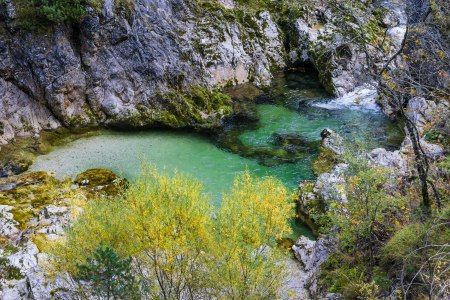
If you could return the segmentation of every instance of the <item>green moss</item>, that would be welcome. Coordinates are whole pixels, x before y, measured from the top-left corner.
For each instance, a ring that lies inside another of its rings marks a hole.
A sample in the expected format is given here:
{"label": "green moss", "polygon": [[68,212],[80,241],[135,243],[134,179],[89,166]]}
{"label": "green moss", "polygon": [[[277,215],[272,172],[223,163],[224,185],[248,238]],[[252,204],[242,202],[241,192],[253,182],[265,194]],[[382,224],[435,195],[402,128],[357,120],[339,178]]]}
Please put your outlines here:
{"label": "green moss", "polygon": [[128,180],[118,177],[114,172],[104,169],[90,169],[76,176],[76,178],[74,182],[81,186],[83,191],[89,196],[96,196],[100,194],[104,196],[111,197],[121,194],[125,190],[128,185]]}
{"label": "green moss", "polygon": [[312,168],[315,174],[318,175],[325,173],[331,172],[333,168],[338,162],[339,161],[335,153],[328,149],[322,147],[319,155],[314,161],[312,165]]}
{"label": "green moss", "polygon": [[17,186],[13,189],[0,192],[0,202],[3,204],[15,207],[11,211],[16,221],[19,222],[19,226],[22,230],[26,229],[28,222],[45,206],[54,202],[59,198],[60,194],[56,187],[62,183],[46,172],[33,172],[10,178],[8,178],[2,181],[4,183],[12,183]]}
{"label": "green moss", "polygon": [[184,90],[171,90],[164,92],[160,92],[155,95],[156,102],[160,103],[166,109],[156,109],[150,110],[146,107],[138,108],[148,120],[153,120],[159,124],[173,128],[189,127],[198,128],[212,128],[221,126],[221,121],[232,113],[231,100],[229,96],[217,90],[200,87],[194,87]]}
{"label": "green moss", "polygon": [[39,251],[40,252],[46,252],[44,251],[48,248],[47,246],[49,241],[44,233],[36,233],[32,238],[33,243],[35,244]]}
{"label": "green moss", "polygon": [[[19,223],[19,229],[24,230],[30,226],[30,221],[38,215],[39,211],[50,204],[54,204],[58,205],[61,201],[66,201],[73,196],[72,180],[68,179],[63,180],[59,180],[47,172],[32,172],[6,178],[0,179],[0,184],[11,184],[15,188],[5,191],[0,191],[0,203],[14,207],[11,211],[15,220]],[[78,175],[75,181],[82,186],[76,190],[77,194],[83,194],[88,198],[95,196],[115,196],[123,192],[127,185],[127,181],[120,178],[111,171],[98,169],[92,169]]]}
{"label": "green moss", "polygon": [[0,279],[13,280],[19,280],[23,278],[25,277],[21,274],[20,269],[10,264],[8,259],[3,257],[0,257]]}
{"label": "green moss", "polygon": [[444,130],[440,130],[433,129],[425,131],[425,139],[431,143],[440,144],[445,148],[449,148],[450,146],[450,135],[448,135]]}
{"label": "green moss", "polygon": [[4,252],[3,253],[4,256],[8,256],[16,253],[20,250],[18,248],[11,244],[7,244],[3,249]]}
{"label": "green moss", "polygon": [[96,186],[109,184],[113,182],[115,180],[119,178],[115,173],[109,170],[103,169],[90,169],[76,176],[75,183],[79,184],[80,185],[87,185]]}

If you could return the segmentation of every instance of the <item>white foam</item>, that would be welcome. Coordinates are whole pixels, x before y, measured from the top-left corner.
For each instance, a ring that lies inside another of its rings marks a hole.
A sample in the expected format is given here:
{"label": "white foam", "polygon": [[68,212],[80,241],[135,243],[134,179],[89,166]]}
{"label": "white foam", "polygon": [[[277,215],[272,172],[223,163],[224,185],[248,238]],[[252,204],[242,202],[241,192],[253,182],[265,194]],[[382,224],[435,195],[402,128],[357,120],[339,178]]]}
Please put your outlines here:
{"label": "white foam", "polygon": [[312,106],[327,109],[333,110],[340,109],[357,109],[375,111],[380,111],[380,107],[375,102],[377,95],[377,91],[374,85],[366,84],[360,86],[356,88],[352,91],[342,96],[326,102],[315,102],[311,104]]}

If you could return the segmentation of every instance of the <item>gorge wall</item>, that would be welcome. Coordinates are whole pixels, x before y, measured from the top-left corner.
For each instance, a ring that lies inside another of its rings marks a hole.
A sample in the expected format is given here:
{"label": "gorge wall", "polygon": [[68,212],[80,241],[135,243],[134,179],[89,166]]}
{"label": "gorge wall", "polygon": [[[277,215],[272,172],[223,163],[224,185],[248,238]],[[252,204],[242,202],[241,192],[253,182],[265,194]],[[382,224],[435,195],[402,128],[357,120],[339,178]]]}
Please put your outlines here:
{"label": "gorge wall", "polygon": [[[275,71],[299,64],[312,64],[318,69],[321,81],[329,92],[340,95],[351,90],[360,83],[364,73],[364,56],[354,48],[346,48],[345,57],[334,50],[346,44],[333,22],[334,16],[329,14],[326,6],[313,3],[306,5],[294,4],[297,10],[288,16],[279,16],[287,12],[248,9],[232,1],[152,0],[134,1],[128,9],[115,4],[121,1],[106,0],[100,9],[86,8],[87,14],[82,20],[49,25],[43,30],[25,30],[19,26],[20,16],[13,0],[3,0],[0,7],[0,144],[4,144],[18,136],[37,135],[43,129],[53,129],[60,126],[73,127],[102,125],[111,126],[124,126],[215,127],[223,118],[231,113],[230,102],[214,88],[250,82],[260,87],[268,86]],[[395,16],[379,24],[396,28],[401,24],[401,17]]]}

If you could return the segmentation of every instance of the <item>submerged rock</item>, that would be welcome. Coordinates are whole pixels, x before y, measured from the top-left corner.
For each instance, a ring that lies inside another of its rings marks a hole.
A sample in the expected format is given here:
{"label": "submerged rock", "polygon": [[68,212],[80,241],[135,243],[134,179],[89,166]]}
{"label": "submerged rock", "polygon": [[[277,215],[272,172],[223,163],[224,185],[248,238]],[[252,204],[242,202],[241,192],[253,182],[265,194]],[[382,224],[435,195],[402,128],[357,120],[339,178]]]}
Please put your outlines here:
{"label": "submerged rock", "polygon": [[259,116],[257,110],[256,103],[259,96],[263,95],[263,91],[255,86],[251,84],[242,84],[235,87],[225,89],[225,93],[230,96],[233,101],[232,105],[233,109],[233,118],[237,119],[241,121],[247,121],[254,122],[259,120]]}

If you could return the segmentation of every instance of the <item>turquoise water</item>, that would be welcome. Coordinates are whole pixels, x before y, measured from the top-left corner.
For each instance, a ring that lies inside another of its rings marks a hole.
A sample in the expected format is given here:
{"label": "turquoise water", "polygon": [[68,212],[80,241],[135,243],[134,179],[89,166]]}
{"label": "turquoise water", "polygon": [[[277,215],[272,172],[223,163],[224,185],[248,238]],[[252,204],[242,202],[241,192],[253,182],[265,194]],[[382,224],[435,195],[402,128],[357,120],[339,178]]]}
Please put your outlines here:
{"label": "turquoise water", "polygon": [[[104,130],[94,136],[83,138],[56,148],[48,154],[38,157],[30,169],[51,171],[60,177],[73,176],[87,169],[94,168],[107,168],[126,178],[133,179],[139,175],[142,163],[150,164],[161,170],[165,169],[172,173],[175,169],[180,172],[189,174],[204,183],[206,192],[210,194],[214,205],[220,205],[221,194],[229,190],[236,175],[246,169],[258,176],[273,175],[294,191],[300,179],[310,179],[314,177],[310,167],[318,152],[321,132],[325,127],[329,127],[351,137],[365,140],[374,147],[381,146],[395,147],[397,138],[400,133],[395,130],[395,126],[378,111],[367,111],[351,108],[344,108],[333,110],[315,107],[313,103],[329,101],[330,97],[318,87],[317,81],[305,75],[287,76],[278,78],[269,101],[257,105],[258,122],[234,124],[230,124],[225,132],[231,142],[240,145],[236,148],[229,144],[215,143],[213,138],[208,138],[192,133],[156,130],[135,132],[119,132]],[[276,134],[289,134],[297,139],[295,146],[276,143]],[[297,224],[296,232],[310,235],[305,228]]]}
{"label": "turquoise water", "polygon": [[297,169],[291,164],[285,164],[273,168],[259,165],[255,160],[247,159],[237,155],[218,148],[208,139],[195,134],[166,131],[119,132],[109,131],[102,131],[96,136],[78,140],[58,148],[46,155],[39,156],[30,169],[35,170],[45,170],[53,172],[60,177],[67,177],[72,176],[90,168],[107,168],[127,178],[136,178],[140,173],[140,169],[143,162],[154,166],[161,170],[165,169],[171,172],[175,169],[182,173],[189,174],[204,183],[206,191],[212,196],[214,204],[219,205],[221,194],[230,189],[235,175],[247,169],[257,176],[271,175],[275,176],[293,188],[297,183],[297,179],[303,171]]}

